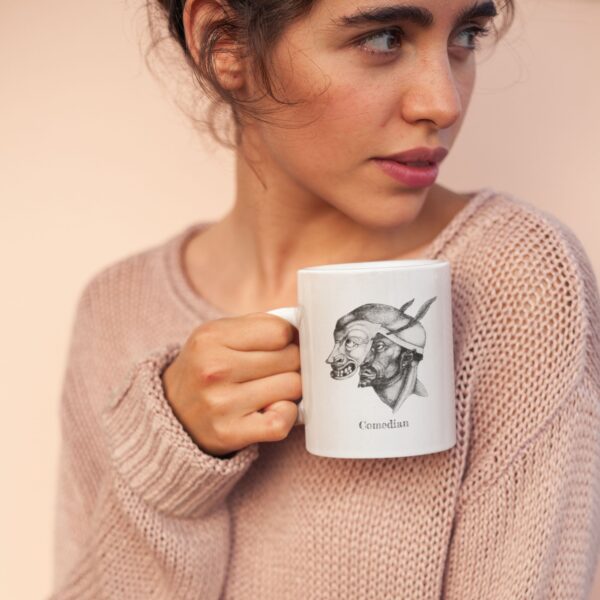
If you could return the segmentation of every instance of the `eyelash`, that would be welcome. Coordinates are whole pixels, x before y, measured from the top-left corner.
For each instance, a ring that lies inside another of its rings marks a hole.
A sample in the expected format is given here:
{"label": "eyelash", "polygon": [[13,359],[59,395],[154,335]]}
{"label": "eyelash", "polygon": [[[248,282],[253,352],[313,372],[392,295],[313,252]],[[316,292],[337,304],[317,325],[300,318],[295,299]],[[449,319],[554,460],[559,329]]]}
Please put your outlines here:
{"label": "eyelash", "polygon": [[[393,27],[374,32],[360,39],[353,43],[354,46],[359,47],[363,51],[372,55],[389,55],[394,53],[392,52],[385,52],[365,50],[364,48],[366,43],[371,40],[379,37],[387,33],[395,33],[401,41],[404,35],[403,30],[397,27]],[[490,27],[483,27],[476,25],[474,25],[460,32],[460,34],[469,33],[475,35],[475,39],[474,46],[465,47],[468,51],[477,51],[480,47],[480,38],[481,38],[489,34],[491,30]]]}

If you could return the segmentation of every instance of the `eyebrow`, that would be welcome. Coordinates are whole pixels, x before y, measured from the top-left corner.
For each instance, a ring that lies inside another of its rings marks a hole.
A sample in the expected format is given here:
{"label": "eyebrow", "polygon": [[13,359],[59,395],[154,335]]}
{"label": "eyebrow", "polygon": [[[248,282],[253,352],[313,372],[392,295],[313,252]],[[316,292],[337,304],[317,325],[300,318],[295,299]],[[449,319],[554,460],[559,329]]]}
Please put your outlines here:
{"label": "eyebrow", "polygon": [[[403,4],[403,5],[380,6],[371,8],[361,8],[352,14],[336,18],[332,20],[335,26],[347,27],[351,28],[375,24],[387,24],[404,20],[414,23],[423,28],[430,28],[434,23],[434,17],[430,10],[421,6]],[[461,10],[456,17],[454,23],[455,27],[474,18],[483,17],[494,17],[498,15],[495,4],[492,0],[488,0],[482,3],[475,2]]]}

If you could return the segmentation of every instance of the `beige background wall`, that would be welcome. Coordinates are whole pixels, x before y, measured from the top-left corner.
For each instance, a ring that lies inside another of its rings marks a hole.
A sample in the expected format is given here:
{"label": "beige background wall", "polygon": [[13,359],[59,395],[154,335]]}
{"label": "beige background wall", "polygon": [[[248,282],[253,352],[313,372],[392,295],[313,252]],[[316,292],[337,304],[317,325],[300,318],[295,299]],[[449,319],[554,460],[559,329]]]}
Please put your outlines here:
{"label": "beige background wall", "polygon": [[[0,424],[0,465],[4,492],[0,495],[0,598],[37,599],[49,593],[56,466],[59,446],[57,411],[69,332],[79,291],[94,272],[108,263],[160,241],[194,220],[217,218],[227,210],[233,196],[231,157],[224,151],[212,151],[195,139],[188,124],[147,72],[138,49],[138,37],[144,26],[143,12],[136,15],[134,1],[45,1],[0,2],[0,263],[3,282],[1,320],[3,409]],[[592,56],[600,57],[600,1],[517,0],[520,15],[508,40],[480,65],[478,85],[463,131],[442,170],[440,182],[459,190],[472,190],[487,184],[516,194],[557,215],[578,234],[600,274],[600,186],[598,179],[600,160],[600,80],[593,73]],[[600,580],[595,597],[600,599]]]}

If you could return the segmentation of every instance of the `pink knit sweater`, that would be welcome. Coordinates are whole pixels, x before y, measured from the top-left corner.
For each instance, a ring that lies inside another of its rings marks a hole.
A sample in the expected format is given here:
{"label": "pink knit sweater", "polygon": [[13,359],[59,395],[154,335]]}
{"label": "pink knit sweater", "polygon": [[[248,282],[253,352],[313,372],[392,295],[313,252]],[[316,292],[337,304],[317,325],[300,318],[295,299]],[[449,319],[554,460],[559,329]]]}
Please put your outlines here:
{"label": "pink knit sweater", "polygon": [[587,599],[600,550],[600,303],[597,284],[586,252],[570,229],[552,216],[507,193],[484,187],[429,245],[424,257],[451,261],[456,393],[457,443],[452,449],[430,455],[381,459],[339,459],[314,456],[304,449],[304,426],[295,427],[284,441],[254,444],[223,460],[203,453],[183,429],[166,400],[160,375],[198,323],[223,315],[194,291],[182,269],[181,246],[206,222],[195,223],[160,243],[109,265],[92,277],[79,296],[60,405],[62,439],[56,514],[54,599],[276,600],[295,599],[419,600],[424,599],[480,600]]}

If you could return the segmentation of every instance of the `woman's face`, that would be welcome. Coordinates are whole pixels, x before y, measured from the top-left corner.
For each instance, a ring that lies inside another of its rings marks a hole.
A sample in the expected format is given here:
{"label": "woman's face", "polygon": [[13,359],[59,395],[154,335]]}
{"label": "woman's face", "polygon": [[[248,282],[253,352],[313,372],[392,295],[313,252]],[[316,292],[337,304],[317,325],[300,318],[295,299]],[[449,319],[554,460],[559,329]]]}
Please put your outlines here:
{"label": "woman's face", "polygon": [[[421,208],[429,188],[412,187],[396,180],[381,170],[374,158],[422,146],[451,148],[461,127],[473,90],[476,67],[474,46],[481,41],[475,33],[478,27],[491,26],[491,17],[482,16],[455,23],[460,12],[474,5],[473,0],[414,0],[424,14],[431,13],[429,26],[397,18],[387,22],[345,25],[344,20],[374,8],[380,10],[400,6],[392,0],[320,0],[305,19],[289,26],[275,48],[273,58],[275,95],[284,99],[305,101],[295,106],[281,107],[270,99],[264,99],[259,106],[278,109],[271,117],[283,127],[253,122],[250,128],[254,159],[258,148],[259,170],[266,173],[268,186],[285,179],[286,190],[310,201],[325,201],[357,221],[370,226],[395,227]],[[245,89],[252,94],[257,91],[250,85]],[[479,6],[489,4],[486,0],[479,0]]]}

